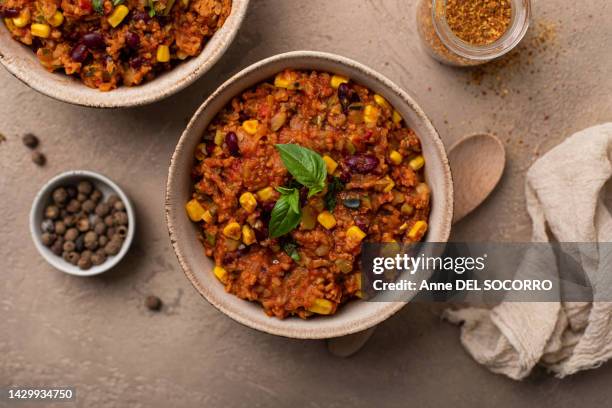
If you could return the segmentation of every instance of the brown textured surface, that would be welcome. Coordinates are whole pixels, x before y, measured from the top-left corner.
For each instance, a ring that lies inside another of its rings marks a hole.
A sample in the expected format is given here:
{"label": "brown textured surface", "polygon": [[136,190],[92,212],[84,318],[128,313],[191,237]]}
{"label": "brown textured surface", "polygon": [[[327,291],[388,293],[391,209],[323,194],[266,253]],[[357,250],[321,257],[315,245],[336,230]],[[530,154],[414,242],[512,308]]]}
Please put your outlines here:
{"label": "brown textured surface", "polygon": [[[166,101],[138,109],[101,111],[66,105],[39,95],[1,70],[0,132],[8,139],[0,144],[0,235],[4,244],[0,246],[0,303],[2,322],[0,333],[0,384],[75,385],[80,406],[189,406],[195,404],[226,407],[287,405],[304,406],[438,406],[445,402],[457,407],[506,406],[604,407],[610,404],[612,364],[560,381],[538,372],[522,384],[489,373],[470,359],[459,345],[457,329],[438,320],[439,310],[428,305],[411,305],[380,326],[366,347],[355,357],[343,361],[329,356],[322,341],[291,341],[256,332],[227,319],[201,299],[180,271],[169,244],[163,217],[163,191],[170,154],[186,121],[207,94],[233,72],[265,56],[294,49],[308,48],[340,53],[371,66],[411,92],[435,122],[447,146],[468,132],[495,131],[505,142],[509,160],[503,180],[486,204],[455,227],[455,239],[524,240],[530,236],[530,223],[524,209],[523,186],[526,169],[537,157],[577,130],[612,119],[612,52],[612,5],[606,0],[536,2],[536,18],[557,22],[556,40],[531,57],[484,75],[481,85],[473,84],[473,74],[439,65],[418,51],[413,4],[405,0],[337,1],[258,0],[253,4],[238,38],[218,65],[194,85]],[[139,225],[133,249],[119,268],[99,278],[83,279],[67,276],[48,267],[34,249],[27,228],[29,206],[38,188],[53,174],[72,168],[87,168],[103,172],[124,187],[135,203]],[[49,163],[43,168],[35,167],[19,137],[29,130],[37,133]],[[160,314],[147,311],[143,299],[153,292],[165,301]]]}

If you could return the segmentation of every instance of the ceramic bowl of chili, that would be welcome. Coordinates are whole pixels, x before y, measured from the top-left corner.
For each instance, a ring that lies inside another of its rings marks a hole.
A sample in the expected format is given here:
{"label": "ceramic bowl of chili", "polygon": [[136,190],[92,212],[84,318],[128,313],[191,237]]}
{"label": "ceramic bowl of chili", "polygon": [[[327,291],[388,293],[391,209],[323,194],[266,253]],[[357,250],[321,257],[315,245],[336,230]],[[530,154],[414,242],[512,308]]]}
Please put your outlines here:
{"label": "ceramic bowl of chili", "polygon": [[430,242],[447,242],[450,233],[453,210],[453,187],[449,164],[443,144],[436,130],[419,105],[403,90],[381,74],[357,62],[338,55],[309,51],[296,51],[270,57],[246,68],[221,85],[197,110],[178,142],[171,161],[166,191],[166,217],[172,244],[182,269],[197,291],[212,305],[233,319],[252,328],[272,334],[293,338],[318,339],[338,337],[365,330],[380,323],[401,309],[409,301],[377,302],[355,300],[342,305],[335,314],[308,319],[292,317],[281,319],[267,316],[258,303],[246,301],[226,292],[213,272],[214,262],[206,256],[202,243],[198,238],[201,233],[198,226],[186,216],[185,203],[191,199],[193,190],[192,171],[194,163],[194,153],[209,125],[217,115],[234,97],[264,81],[272,79],[285,69],[325,72],[346,77],[382,96],[400,113],[405,123],[419,136],[423,155],[427,163],[425,167],[425,179],[431,190],[431,197],[428,232],[424,240]]}
{"label": "ceramic bowl of chili", "polygon": [[[68,11],[59,9],[45,21],[32,21],[31,4],[26,2],[22,5],[27,12],[22,16],[17,8],[0,7],[0,16],[5,21],[0,21],[0,62],[10,73],[30,87],[54,99],[78,105],[101,108],[133,107],[148,104],[165,98],[187,87],[209,70],[223,55],[235,37],[247,12],[249,0],[232,0],[230,13],[214,33],[209,32],[200,39],[202,43],[191,58],[180,55],[176,45],[177,38],[160,36],[175,24],[182,24],[183,2],[149,2],[143,10],[140,2],[102,2],[94,0],[83,0]],[[131,86],[104,83],[113,79],[100,77],[98,82],[91,81],[98,77],[100,69],[93,67],[105,65],[107,71],[112,57],[109,52],[119,56],[133,51],[133,47],[138,47],[137,58],[117,61],[113,59],[111,65],[130,63],[125,70],[134,72],[117,80],[125,82],[128,78],[135,83]],[[194,47],[195,34],[189,39],[190,32],[206,32],[207,27],[182,27],[183,32],[181,42],[187,49]],[[174,5],[173,15],[165,15],[164,11],[153,12],[151,7],[159,4]],[[140,72],[143,52],[154,66],[150,72]],[[50,41],[48,48],[39,48],[39,55],[30,47],[17,40],[33,43],[37,41],[43,45]],[[161,41],[164,45],[171,40],[172,44],[159,46],[153,50],[143,49],[156,41]],[[77,72],[88,62],[87,55],[94,60],[86,72]],[[185,19],[199,18],[196,10],[189,9],[190,14]],[[99,13],[91,8],[101,3]],[[74,71],[74,75],[65,75],[63,70]],[[105,9],[105,5],[112,5],[112,9]],[[199,7],[190,2],[188,7]],[[47,9],[42,9],[43,18]]]}

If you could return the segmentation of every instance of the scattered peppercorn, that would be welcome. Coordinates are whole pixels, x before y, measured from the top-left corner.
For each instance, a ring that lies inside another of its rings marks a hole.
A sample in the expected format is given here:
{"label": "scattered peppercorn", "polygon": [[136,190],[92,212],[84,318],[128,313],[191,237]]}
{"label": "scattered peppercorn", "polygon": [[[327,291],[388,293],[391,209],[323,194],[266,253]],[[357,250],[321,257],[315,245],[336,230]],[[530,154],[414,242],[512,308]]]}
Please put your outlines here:
{"label": "scattered peppercorn", "polygon": [[160,310],[162,306],[162,302],[160,298],[156,296],[152,295],[150,295],[146,297],[145,302],[146,307],[150,310],[154,311],[158,311]]}
{"label": "scattered peppercorn", "polygon": [[39,143],[38,139],[35,135],[31,133],[27,133],[22,137],[22,141],[24,145],[31,149],[33,149],[37,147]]}
{"label": "scattered peppercorn", "polygon": [[33,151],[32,154],[32,160],[36,165],[40,166],[44,166],[46,162],[46,158],[44,154],[38,151]]}

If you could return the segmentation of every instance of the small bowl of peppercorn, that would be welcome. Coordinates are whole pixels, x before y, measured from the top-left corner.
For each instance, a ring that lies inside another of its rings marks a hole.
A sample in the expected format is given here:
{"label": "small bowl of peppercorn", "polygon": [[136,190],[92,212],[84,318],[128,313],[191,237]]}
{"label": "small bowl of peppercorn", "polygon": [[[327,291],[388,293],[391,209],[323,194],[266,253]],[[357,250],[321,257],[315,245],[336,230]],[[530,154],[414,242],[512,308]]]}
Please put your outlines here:
{"label": "small bowl of peppercorn", "polygon": [[91,171],[75,170],[59,174],[47,182],[35,197],[30,214],[30,228],[34,244],[45,260],[57,269],[72,275],[81,276],[93,276],[104,272],[114,267],[126,254],[133,240],[135,225],[133,207],[125,194],[113,181],[102,175]]}

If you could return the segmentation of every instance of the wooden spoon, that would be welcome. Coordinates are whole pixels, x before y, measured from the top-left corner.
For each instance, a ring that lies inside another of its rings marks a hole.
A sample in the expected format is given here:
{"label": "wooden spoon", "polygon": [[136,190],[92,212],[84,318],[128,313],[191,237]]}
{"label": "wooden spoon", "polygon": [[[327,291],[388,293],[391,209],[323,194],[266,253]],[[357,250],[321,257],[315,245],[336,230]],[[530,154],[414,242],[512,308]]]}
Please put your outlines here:
{"label": "wooden spoon", "polygon": [[[453,177],[455,195],[454,200],[454,211],[453,224],[457,223],[481,204],[488,197],[500,180],[504,170],[506,159],[503,143],[495,136],[488,134],[475,134],[461,139],[450,148],[448,156]],[[364,331],[345,336],[326,340],[329,353],[339,357],[348,357],[354,354],[362,348],[375,330],[375,326]]]}

